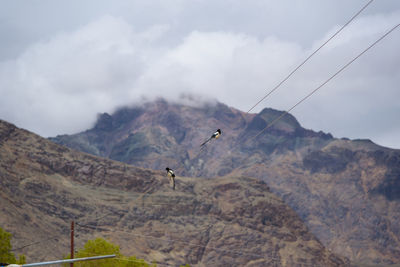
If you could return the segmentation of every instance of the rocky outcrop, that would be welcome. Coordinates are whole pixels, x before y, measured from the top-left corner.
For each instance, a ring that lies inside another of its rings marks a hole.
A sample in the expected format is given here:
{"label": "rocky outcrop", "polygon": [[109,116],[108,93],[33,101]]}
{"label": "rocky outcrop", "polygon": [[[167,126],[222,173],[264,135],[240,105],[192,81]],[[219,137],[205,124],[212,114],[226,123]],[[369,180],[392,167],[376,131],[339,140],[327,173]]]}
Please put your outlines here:
{"label": "rocky outcrop", "polygon": [[163,172],[145,169],[71,150],[0,120],[0,211],[0,225],[14,235],[12,241],[17,253],[26,253],[28,261],[51,260],[62,257],[68,253],[69,225],[72,220],[76,221],[75,240],[78,248],[88,240],[100,236],[107,238],[120,246],[123,253],[138,256],[147,260],[175,266],[188,263],[194,266],[347,266],[349,261],[344,258],[337,256],[325,248],[307,228],[295,212],[273,193],[263,181],[242,176],[233,176],[211,179],[202,179],[178,177],[176,190],[172,190]]}

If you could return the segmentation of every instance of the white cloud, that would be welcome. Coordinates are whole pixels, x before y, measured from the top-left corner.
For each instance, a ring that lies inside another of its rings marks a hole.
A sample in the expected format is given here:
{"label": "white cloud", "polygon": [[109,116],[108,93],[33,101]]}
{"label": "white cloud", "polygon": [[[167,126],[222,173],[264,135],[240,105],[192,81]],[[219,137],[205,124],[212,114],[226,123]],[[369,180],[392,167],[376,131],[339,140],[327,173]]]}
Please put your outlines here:
{"label": "white cloud", "polygon": [[[333,28],[313,44],[312,48],[304,47],[299,43],[286,40],[271,34],[264,37],[244,32],[220,30],[216,31],[192,30],[176,43],[165,42],[174,31],[176,22],[154,25],[139,31],[122,17],[104,16],[73,31],[60,33],[49,39],[32,45],[14,60],[0,62],[0,101],[0,117],[45,136],[81,131],[90,127],[99,112],[111,112],[117,107],[141,100],[143,96],[150,98],[161,96],[178,102],[182,94],[204,95],[205,99],[212,98],[246,111],[281,80],[337,28]],[[368,137],[385,145],[399,147],[400,140],[392,136],[400,133],[392,124],[399,124],[398,116],[392,116],[394,112],[398,114],[400,107],[396,100],[400,97],[398,87],[400,76],[400,60],[397,47],[400,39],[398,33],[394,33],[309,100],[294,111],[300,122],[309,129],[331,131],[335,136]],[[399,11],[388,14],[366,16],[357,20],[334,41],[311,60],[269,99],[261,104],[256,110],[269,106],[280,109],[287,109],[308,92],[312,90],[385,31],[399,19]]]}
{"label": "white cloud", "polygon": [[60,34],[47,41],[34,44],[24,53],[15,60],[2,62],[0,66],[0,94],[8,96],[1,99],[0,111],[1,117],[45,136],[63,133],[70,133],[85,129],[95,120],[97,112],[112,112],[116,106],[127,104],[135,100],[129,91],[135,82],[145,69],[151,57],[156,56],[161,48],[152,49],[149,54],[147,46],[156,40],[165,28],[160,26],[152,28],[145,32],[135,33],[131,26],[122,20],[110,16],[106,16],[71,33]]}
{"label": "white cloud", "polygon": [[170,50],[149,68],[140,79],[139,88],[146,88],[147,93],[152,92],[156,94],[163,90],[167,90],[168,94],[162,94],[168,98],[178,96],[181,92],[202,93],[239,108],[246,109],[251,101],[257,101],[255,94],[261,95],[266,86],[272,85],[271,77],[275,77],[288,69],[301,54],[301,48],[297,45],[283,42],[273,37],[265,38],[263,41],[249,35],[220,32],[193,32],[178,46]]}

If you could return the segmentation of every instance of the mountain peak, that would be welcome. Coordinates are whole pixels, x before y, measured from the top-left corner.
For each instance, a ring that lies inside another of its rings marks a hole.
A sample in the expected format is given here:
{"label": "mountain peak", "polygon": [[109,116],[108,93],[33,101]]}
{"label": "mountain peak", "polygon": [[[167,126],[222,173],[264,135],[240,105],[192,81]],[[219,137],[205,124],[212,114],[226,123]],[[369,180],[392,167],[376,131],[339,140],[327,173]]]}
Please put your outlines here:
{"label": "mountain peak", "polygon": [[96,123],[94,127],[95,129],[103,131],[108,131],[112,130],[113,123],[112,122],[112,116],[107,113],[103,113],[98,115]]}
{"label": "mountain peak", "polygon": [[[290,114],[286,114],[286,112],[273,109],[269,108],[265,108],[259,113],[256,116],[250,124],[249,123],[248,130],[261,131],[270,124],[273,123],[275,124],[272,127],[276,130],[280,130],[284,132],[293,132],[301,128],[300,124],[298,122],[295,117]],[[279,121],[276,119],[279,118]]]}

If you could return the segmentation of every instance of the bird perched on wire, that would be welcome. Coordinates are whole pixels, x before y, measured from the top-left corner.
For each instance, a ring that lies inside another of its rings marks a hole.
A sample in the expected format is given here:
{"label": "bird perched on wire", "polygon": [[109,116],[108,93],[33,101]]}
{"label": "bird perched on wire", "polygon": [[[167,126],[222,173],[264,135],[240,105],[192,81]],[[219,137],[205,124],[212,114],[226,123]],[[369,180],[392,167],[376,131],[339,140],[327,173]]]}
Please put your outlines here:
{"label": "bird perched on wire", "polygon": [[214,139],[218,139],[220,137],[221,133],[222,133],[220,129],[217,130],[217,131],[213,133],[211,137],[203,143],[201,144],[201,148],[202,147],[211,140]]}
{"label": "bird perched on wire", "polygon": [[175,174],[173,170],[167,167],[167,169],[166,167],[167,175],[169,178],[170,180],[170,184],[172,180],[173,190],[175,190]]}

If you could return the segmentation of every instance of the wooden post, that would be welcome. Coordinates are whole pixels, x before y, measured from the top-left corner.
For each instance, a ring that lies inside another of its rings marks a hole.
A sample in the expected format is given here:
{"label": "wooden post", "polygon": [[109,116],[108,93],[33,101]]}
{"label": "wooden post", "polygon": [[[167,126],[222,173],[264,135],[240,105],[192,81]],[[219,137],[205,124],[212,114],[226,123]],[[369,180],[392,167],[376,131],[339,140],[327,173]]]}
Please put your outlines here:
{"label": "wooden post", "polygon": [[[72,221],[71,224],[71,246],[70,244],[71,249],[70,253],[71,259],[74,259],[74,221]],[[72,261],[70,264],[70,267],[73,267],[74,265],[74,264]]]}

